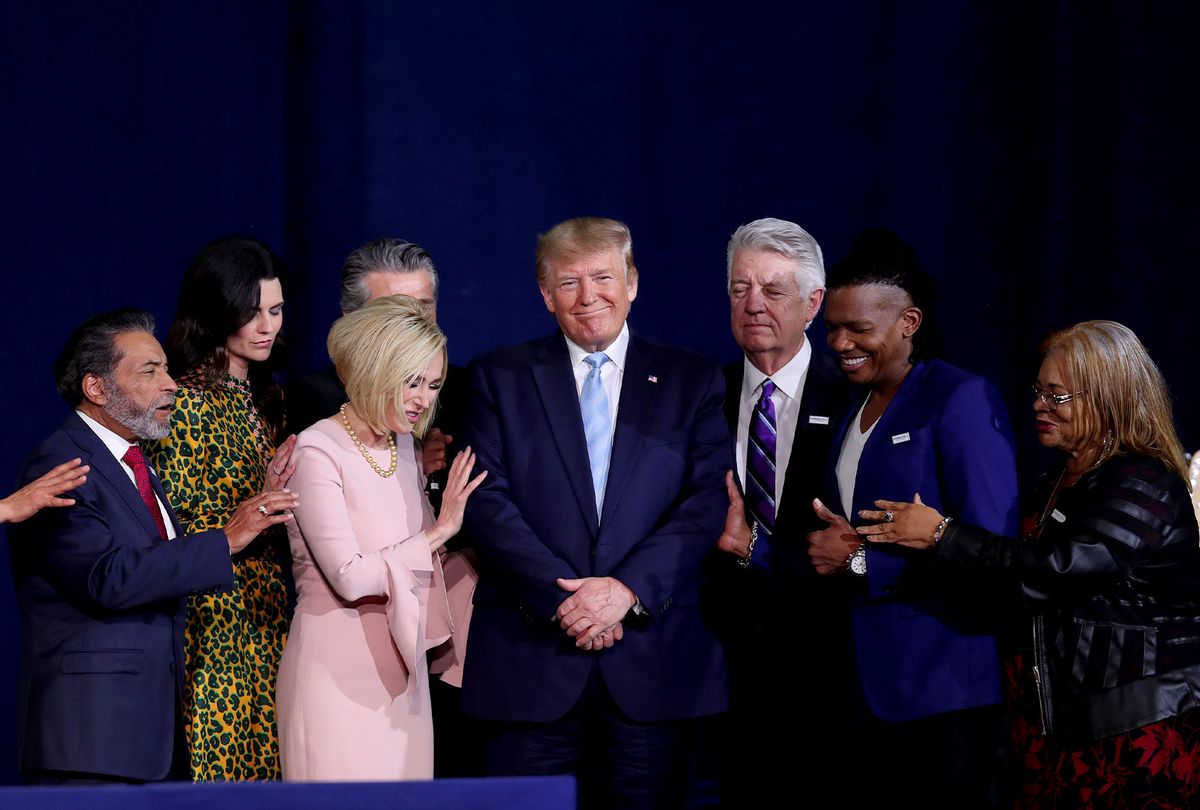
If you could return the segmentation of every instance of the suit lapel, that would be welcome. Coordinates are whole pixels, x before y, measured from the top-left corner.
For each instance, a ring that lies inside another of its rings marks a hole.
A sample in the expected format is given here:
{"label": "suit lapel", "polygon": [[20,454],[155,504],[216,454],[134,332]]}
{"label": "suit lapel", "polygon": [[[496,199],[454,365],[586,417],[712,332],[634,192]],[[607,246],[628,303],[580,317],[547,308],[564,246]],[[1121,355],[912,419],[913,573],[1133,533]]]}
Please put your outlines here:
{"label": "suit lapel", "polygon": [[[543,344],[533,365],[532,372],[545,413],[547,422],[564,469],[575,493],[580,509],[593,533],[597,532],[598,520],[590,471],[590,464],[583,427],[580,406],[565,340],[561,334],[556,334]],[[621,408],[625,407],[623,391]]]}
{"label": "suit lapel", "polygon": [[641,441],[645,433],[645,424],[652,410],[659,384],[650,380],[653,370],[646,345],[631,335],[624,370],[612,451],[604,501],[602,523],[610,519],[616,510],[629,477],[628,473],[636,462]]}
{"label": "suit lapel", "polygon": [[[919,389],[919,381],[927,373],[928,365],[918,361],[906,376],[881,415],[863,448],[855,481],[855,497],[858,498],[863,489],[864,475],[871,475],[872,465],[869,460],[882,447],[895,442],[893,437],[906,433],[912,425],[907,424],[907,406],[909,401]],[[854,508],[852,503],[847,508]]]}
{"label": "suit lapel", "polygon": [[[148,536],[157,539],[159,532],[148,509],[134,483],[130,479],[123,466],[113,455],[100,439],[77,414],[72,413],[64,426],[64,430],[81,449],[91,455],[84,461],[91,466],[92,474],[97,473],[107,481],[111,489],[120,495],[136,518],[146,530]],[[152,482],[156,476],[151,476]]]}
{"label": "suit lapel", "polygon": [[[799,468],[815,464],[825,464],[825,459],[812,457],[811,439],[815,430],[825,431],[833,429],[833,425],[820,424],[811,422],[811,417],[830,419],[837,415],[829,412],[829,395],[831,384],[829,373],[821,361],[821,357],[814,348],[811,357],[801,397],[796,425],[784,480],[784,486],[777,509],[776,526],[780,520],[780,513],[787,511],[787,505],[791,502],[790,491],[802,486],[802,482],[809,480],[809,475],[802,473]],[[796,505],[803,509],[811,509],[811,505],[807,502]],[[794,465],[797,471],[793,475]],[[841,372],[834,370],[834,375]]]}

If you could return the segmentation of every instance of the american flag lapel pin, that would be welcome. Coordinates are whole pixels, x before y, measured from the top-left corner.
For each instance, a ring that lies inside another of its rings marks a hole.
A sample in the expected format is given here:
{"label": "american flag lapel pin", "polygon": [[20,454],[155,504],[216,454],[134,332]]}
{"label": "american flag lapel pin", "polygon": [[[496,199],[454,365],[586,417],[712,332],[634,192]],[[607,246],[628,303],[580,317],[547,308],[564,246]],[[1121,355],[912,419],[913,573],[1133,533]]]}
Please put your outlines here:
{"label": "american flag lapel pin", "polygon": [[648,377],[648,381],[652,383],[656,383],[658,382],[658,378],[654,375],[649,375]]}

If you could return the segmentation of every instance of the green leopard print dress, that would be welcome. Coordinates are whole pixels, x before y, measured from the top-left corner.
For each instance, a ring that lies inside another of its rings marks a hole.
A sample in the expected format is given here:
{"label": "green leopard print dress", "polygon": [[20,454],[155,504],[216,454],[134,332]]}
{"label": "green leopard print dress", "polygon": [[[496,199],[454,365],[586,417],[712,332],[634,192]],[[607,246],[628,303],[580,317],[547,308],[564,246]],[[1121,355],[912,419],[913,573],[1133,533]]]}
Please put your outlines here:
{"label": "green leopard print dress", "polygon": [[[183,702],[185,731],[191,758],[191,775],[194,781],[268,780],[280,778],[274,692],[276,673],[286,638],[288,597],[282,573],[280,549],[286,548],[286,534],[276,528],[262,535],[234,559],[236,589],[224,594],[194,594],[189,600],[186,631],[187,676]],[[145,448],[186,533],[222,527],[242,501],[262,491],[274,450],[247,383],[229,375],[203,388],[195,384],[198,377],[188,375],[180,380],[170,436]]]}

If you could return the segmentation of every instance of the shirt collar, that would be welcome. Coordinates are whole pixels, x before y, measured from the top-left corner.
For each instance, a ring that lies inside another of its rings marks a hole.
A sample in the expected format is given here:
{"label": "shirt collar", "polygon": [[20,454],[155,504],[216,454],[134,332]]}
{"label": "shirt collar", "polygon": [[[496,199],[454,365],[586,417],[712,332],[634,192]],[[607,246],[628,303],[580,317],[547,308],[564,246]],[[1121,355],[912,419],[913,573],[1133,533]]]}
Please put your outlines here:
{"label": "shirt collar", "polygon": [[[629,332],[627,323],[625,323],[617,337],[608,347],[602,350],[623,374],[629,340]],[[571,367],[575,368],[583,363],[589,352],[580,347],[564,335],[566,342],[571,362]]]}
{"label": "shirt collar", "polygon": [[[812,350],[810,341],[806,338],[797,353],[785,365],[769,377],[778,389],[793,400],[798,399],[801,387],[811,360]],[[745,357],[742,390],[742,399],[748,399],[755,395],[767,376],[750,361],[749,357]]]}
{"label": "shirt collar", "polygon": [[123,458],[128,449],[136,444],[126,440],[82,411],[75,411],[84,422],[96,435],[117,460],[123,463]]}

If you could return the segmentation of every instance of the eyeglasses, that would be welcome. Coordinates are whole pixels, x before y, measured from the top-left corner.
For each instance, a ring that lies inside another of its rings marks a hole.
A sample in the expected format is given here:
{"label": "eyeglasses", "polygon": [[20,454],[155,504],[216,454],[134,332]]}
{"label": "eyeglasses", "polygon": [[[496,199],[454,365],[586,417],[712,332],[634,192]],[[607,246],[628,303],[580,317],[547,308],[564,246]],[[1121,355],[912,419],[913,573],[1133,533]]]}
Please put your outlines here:
{"label": "eyeglasses", "polygon": [[1031,388],[1035,398],[1048,407],[1050,411],[1056,411],[1058,406],[1069,402],[1088,392],[1082,391],[1065,394],[1053,394],[1040,388],[1036,385],[1032,385]]}

